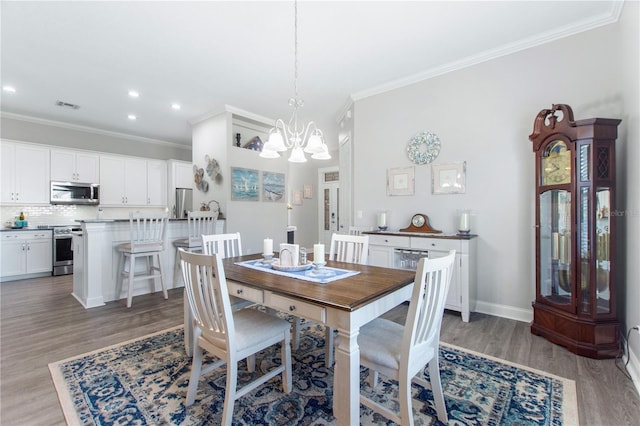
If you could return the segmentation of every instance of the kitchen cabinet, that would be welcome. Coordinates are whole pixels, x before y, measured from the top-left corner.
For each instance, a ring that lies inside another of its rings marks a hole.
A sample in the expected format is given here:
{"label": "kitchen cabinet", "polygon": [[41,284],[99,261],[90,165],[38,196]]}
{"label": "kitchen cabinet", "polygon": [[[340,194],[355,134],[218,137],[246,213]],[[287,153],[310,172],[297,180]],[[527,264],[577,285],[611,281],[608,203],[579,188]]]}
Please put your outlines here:
{"label": "kitchen cabinet", "polygon": [[431,234],[427,236],[408,233],[374,232],[365,232],[369,237],[369,264],[376,266],[415,270],[420,257],[436,258],[446,256],[450,250],[456,250],[456,258],[450,287],[445,306],[448,309],[460,312],[464,322],[468,322],[472,311],[475,307],[476,295],[476,240],[474,235],[467,236]]}
{"label": "kitchen cabinet", "polygon": [[101,205],[112,206],[166,206],[166,165],[164,161],[148,160],[130,157],[100,156],[100,175]]}
{"label": "kitchen cabinet", "polygon": [[51,230],[35,230],[33,231],[6,231],[0,233],[0,240],[2,256],[0,262],[0,281],[6,281],[52,275],[53,261],[52,257],[53,251]]}
{"label": "kitchen cabinet", "polygon": [[167,206],[167,167],[165,161],[157,161],[147,160],[147,205],[152,206]]}
{"label": "kitchen cabinet", "polygon": [[51,149],[51,171],[50,175],[52,181],[74,182],[95,183],[99,182],[99,155],[92,153],[79,151]]}
{"label": "kitchen cabinet", "polygon": [[49,193],[50,189],[49,178],[49,165],[50,149],[28,144],[19,144],[2,141],[1,146],[1,170],[0,203],[5,204],[49,204]]}

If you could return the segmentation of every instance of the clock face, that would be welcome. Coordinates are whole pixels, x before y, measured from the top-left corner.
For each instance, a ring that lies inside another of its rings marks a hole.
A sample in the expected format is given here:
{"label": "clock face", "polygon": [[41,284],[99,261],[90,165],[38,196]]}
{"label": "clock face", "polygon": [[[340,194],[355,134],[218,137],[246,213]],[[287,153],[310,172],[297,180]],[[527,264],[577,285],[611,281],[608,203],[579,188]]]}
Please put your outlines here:
{"label": "clock face", "polygon": [[554,185],[571,183],[571,152],[567,150],[566,145],[561,141],[555,141],[545,150],[545,154],[542,158],[542,172],[541,170],[542,185]]}
{"label": "clock face", "polygon": [[417,214],[412,217],[412,225],[419,228],[420,227],[422,227],[425,223],[425,218],[424,216],[420,214]]}

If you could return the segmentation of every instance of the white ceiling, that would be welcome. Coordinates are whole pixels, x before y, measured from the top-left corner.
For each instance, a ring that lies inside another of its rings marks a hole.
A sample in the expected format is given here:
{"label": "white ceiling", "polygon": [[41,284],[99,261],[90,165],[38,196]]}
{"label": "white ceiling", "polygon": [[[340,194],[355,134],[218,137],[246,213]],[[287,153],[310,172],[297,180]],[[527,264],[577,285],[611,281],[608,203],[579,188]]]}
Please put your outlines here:
{"label": "white ceiling", "polygon": [[[288,100],[293,94],[293,2],[270,1],[146,2],[53,2],[1,1],[1,83],[17,88],[15,94],[2,93],[1,112],[16,114],[182,144],[191,145],[191,122],[230,105],[267,117],[289,119]],[[485,2],[385,1],[302,1],[298,4],[299,24],[299,92],[305,103],[300,118],[317,121],[335,147],[337,120],[351,97],[356,99],[606,24],[617,20],[622,2],[574,1]],[[58,100],[81,105],[76,111],[53,105]],[[127,94],[130,89],[138,90],[140,97],[132,100]],[[181,111],[171,110],[171,102],[181,103]],[[132,123],[126,115],[135,114],[140,118]]]}

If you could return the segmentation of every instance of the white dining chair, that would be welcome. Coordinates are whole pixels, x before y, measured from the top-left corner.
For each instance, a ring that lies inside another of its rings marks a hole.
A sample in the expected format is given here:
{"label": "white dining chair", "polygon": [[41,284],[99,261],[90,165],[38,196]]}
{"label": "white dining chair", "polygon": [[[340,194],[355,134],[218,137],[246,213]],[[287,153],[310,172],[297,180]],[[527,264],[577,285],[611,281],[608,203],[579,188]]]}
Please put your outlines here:
{"label": "white dining chair", "polygon": [[241,256],[242,254],[242,245],[240,233],[214,234],[206,234],[201,236],[201,240],[202,252],[206,254],[212,254],[214,253],[222,256],[222,258]]}
{"label": "white dining chair", "polygon": [[[200,236],[200,248],[203,254],[209,255],[216,254],[222,258],[238,256],[242,255],[242,246],[240,233],[229,233],[225,234],[212,234]],[[230,300],[231,306],[234,311],[253,305],[254,303],[244,299],[234,296],[230,296]],[[185,316],[184,320],[185,328],[185,332],[188,336],[192,336],[194,328],[197,326],[193,318],[187,315],[189,311],[185,308]],[[247,360],[250,372],[254,371],[255,367],[255,357],[251,356]],[[187,355],[191,355],[193,348],[186,347]],[[185,339],[185,340],[193,343],[195,339]]]}
{"label": "white dining chair", "polygon": [[364,232],[374,231],[373,230],[373,226],[359,226],[351,225],[348,230],[348,234],[351,235],[360,235]]}
{"label": "white dining chair", "polygon": [[[368,243],[369,239],[368,235],[364,235],[358,236],[334,233],[332,236],[330,249],[329,260],[333,260],[350,263],[366,264],[368,259]],[[325,365],[330,368],[333,365],[334,351],[334,329],[327,326],[325,329]],[[310,326],[314,323],[306,320],[303,324],[301,318],[296,317],[294,321],[293,336],[293,346],[296,351],[299,348],[301,331]]]}
{"label": "white dining chair", "polygon": [[[253,309],[232,310],[221,256],[192,253],[179,249],[183,276],[189,305],[197,325],[194,331],[196,346],[194,350],[186,402],[186,406],[192,405],[195,401],[200,376],[226,364],[226,384],[224,392],[224,401],[221,425],[231,425],[235,401],[281,373],[283,392],[290,393],[292,386],[292,370],[290,340],[290,322]],[[272,346],[281,343],[281,365],[250,382],[238,389],[238,361]],[[203,350],[219,358],[203,370]]]}
{"label": "white dining chair", "polygon": [[[411,386],[412,380],[424,387],[432,389],[438,419],[446,424],[448,420],[439,370],[439,338],[444,308],[453,270],[455,251],[451,250],[447,256],[433,259],[421,258],[418,265],[408,312],[404,326],[383,318],[377,318],[361,327],[358,337],[358,343],[360,350],[360,365],[369,368],[369,381],[375,390],[379,373],[398,382],[399,412],[394,412],[361,394],[359,402],[400,425],[413,425]],[[428,363],[429,382],[422,377],[424,368]]]}
{"label": "white dining chair", "polygon": [[218,211],[189,211],[187,215],[187,226],[188,236],[185,238],[181,238],[172,242],[175,249],[175,259],[173,275],[174,287],[177,283],[179,278],[179,265],[178,248],[183,248],[187,251],[197,252],[201,252],[202,246],[202,235],[212,234],[215,233]]}
{"label": "white dining chair", "polygon": [[[121,296],[124,278],[128,279],[127,308],[131,307],[135,281],[152,279],[154,284],[156,277],[160,280],[164,298],[168,299],[166,283],[161,256],[165,248],[165,236],[168,217],[168,213],[149,213],[131,212],[130,217],[130,241],[116,246],[119,253],[119,259],[117,289],[117,296]],[[137,258],[146,258],[146,272],[141,275],[135,275],[135,266]],[[153,263],[157,259],[157,266]]]}

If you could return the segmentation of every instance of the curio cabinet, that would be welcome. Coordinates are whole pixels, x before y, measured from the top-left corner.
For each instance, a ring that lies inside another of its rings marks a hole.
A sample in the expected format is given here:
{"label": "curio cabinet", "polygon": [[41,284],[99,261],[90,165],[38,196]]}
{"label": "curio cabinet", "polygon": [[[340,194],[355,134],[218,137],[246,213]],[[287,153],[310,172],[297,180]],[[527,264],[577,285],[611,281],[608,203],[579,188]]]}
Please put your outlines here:
{"label": "curio cabinet", "polygon": [[535,153],[536,209],[536,298],[533,304],[534,317],[530,331],[581,355],[596,358],[616,357],[620,350],[620,326],[616,314],[615,235],[615,145],[618,124],[622,120],[597,118],[574,121],[572,109],[568,105],[558,104],[540,112],[535,119],[533,133],[529,136]]}

